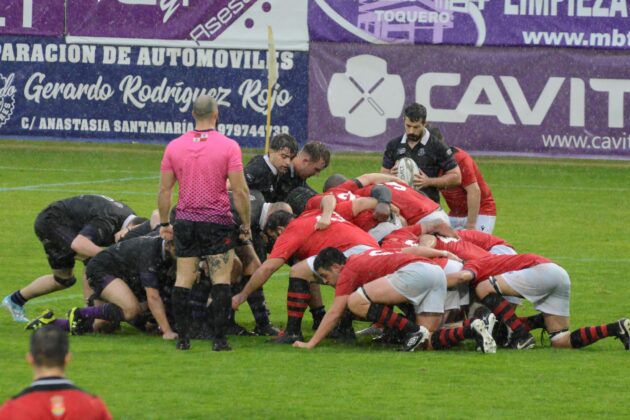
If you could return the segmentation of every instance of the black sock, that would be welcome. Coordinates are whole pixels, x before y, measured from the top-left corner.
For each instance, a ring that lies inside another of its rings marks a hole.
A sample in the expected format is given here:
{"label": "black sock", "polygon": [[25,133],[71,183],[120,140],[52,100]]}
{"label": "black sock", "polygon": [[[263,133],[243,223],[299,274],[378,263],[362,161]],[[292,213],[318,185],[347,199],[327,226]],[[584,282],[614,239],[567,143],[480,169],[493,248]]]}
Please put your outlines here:
{"label": "black sock", "polygon": [[541,313],[535,315],[527,317],[521,317],[519,318],[523,324],[526,331],[530,331],[535,329],[544,328],[545,326],[544,315]]}
{"label": "black sock", "polygon": [[211,306],[214,319],[214,325],[215,339],[224,339],[229,320],[231,309],[231,289],[229,284],[213,284],[211,293],[212,297],[212,302]]}
{"label": "black sock", "polygon": [[367,316],[367,320],[373,322],[378,323],[387,327],[395,329],[405,333],[410,333],[418,331],[419,327],[400,314],[395,313],[391,306],[380,304],[371,303],[368,310]]}
{"label": "black sock", "polygon": [[23,306],[27,301],[27,299],[23,297],[23,296],[19,290],[15,292],[10,296],[11,301],[16,304],[20,306]]}
{"label": "black sock", "polygon": [[260,288],[250,294],[247,300],[251,310],[257,326],[265,326],[270,324],[269,314],[270,313],[267,307],[264,293],[262,288]]}
{"label": "black sock", "polygon": [[287,334],[296,335],[301,334],[301,325],[303,316],[311,298],[310,286],[306,280],[298,278],[290,278],[287,296],[287,312],[288,318],[286,332]]}
{"label": "black sock", "polygon": [[191,318],[192,323],[198,326],[205,324],[209,317],[209,312],[207,303],[211,288],[211,284],[205,281],[201,281],[195,284],[190,291],[189,301]]}
{"label": "black sock", "polygon": [[188,340],[190,308],[189,304],[190,294],[190,289],[174,286],[172,293],[172,308],[175,325],[180,340]]}

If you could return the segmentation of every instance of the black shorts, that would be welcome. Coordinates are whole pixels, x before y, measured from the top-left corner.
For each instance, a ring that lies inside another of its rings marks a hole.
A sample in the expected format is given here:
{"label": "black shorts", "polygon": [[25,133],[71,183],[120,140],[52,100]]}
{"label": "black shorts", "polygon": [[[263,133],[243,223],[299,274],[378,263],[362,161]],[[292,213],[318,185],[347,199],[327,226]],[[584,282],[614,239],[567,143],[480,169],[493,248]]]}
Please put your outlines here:
{"label": "black shorts", "polygon": [[196,222],[184,220],[175,220],[173,225],[174,233],[174,239],[177,257],[202,257],[213,255],[223,254],[237,246],[238,242],[238,230],[236,225],[225,225],[206,222]]}
{"label": "black shorts", "polygon": [[95,293],[96,295],[100,296],[104,288],[108,286],[114,279],[119,278],[115,271],[115,262],[107,254],[101,253],[102,255],[92,258],[85,268],[88,283],[90,287]]}
{"label": "black shorts", "polygon": [[43,246],[48,259],[49,264],[52,269],[70,269],[74,267],[76,254],[71,247],[72,242],[79,232],[74,228],[64,213],[53,207],[48,207],[37,216],[34,226],[35,232]]}

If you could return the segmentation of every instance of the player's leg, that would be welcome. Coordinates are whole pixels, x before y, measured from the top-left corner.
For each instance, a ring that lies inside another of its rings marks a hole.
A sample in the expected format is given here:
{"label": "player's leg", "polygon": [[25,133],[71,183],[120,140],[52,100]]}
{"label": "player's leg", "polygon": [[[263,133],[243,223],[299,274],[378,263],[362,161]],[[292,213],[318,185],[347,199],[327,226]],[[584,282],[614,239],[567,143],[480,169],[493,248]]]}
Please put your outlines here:
{"label": "player's leg", "polygon": [[377,322],[396,330],[405,335],[403,350],[408,351],[413,351],[421,345],[428,338],[428,331],[423,327],[418,326],[403,315],[395,312],[393,306],[398,303],[405,302],[406,298],[392,288],[386,277],[382,277],[367,284],[361,287],[348,298],[348,309],[356,316],[372,322]]}
{"label": "player's leg", "polygon": [[592,344],[604,338],[611,337],[619,338],[626,350],[630,350],[630,320],[626,317],[612,323],[579,328],[569,333],[569,318],[552,315],[545,315],[546,330],[550,331],[551,342],[553,347],[562,348],[581,348]]}
{"label": "player's leg", "polygon": [[235,253],[233,248],[223,253],[207,256],[206,259],[208,266],[209,275],[212,280],[212,287],[211,292],[212,302],[211,307],[214,320],[214,336],[213,351],[220,351],[231,350],[228,344],[226,337],[227,329],[229,321],[231,308],[231,287],[230,289],[231,275],[235,258]]}
{"label": "player's leg", "polygon": [[[272,336],[277,336],[279,331],[271,325],[269,317],[269,311],[265,299],[263,288],[259,288],[248,296],[247,301],[249,305],[256,324],[254,331],[257,335]],[[245,286],[255,271],[261,264],[259,257],[251,244],[247,244],[236,248],[237,254],[243,263],[242,278],[239,287],[239,292]]]}
{"label": "player's leg", "polygon": [[308,308],[313,296],[310,285],[314,283],[315,278],[307,260],[303,260],[293,265],[290,270],[287,297],[287,323],[284,335],[281,336],[275,341],[282,344],[289,344],[296,340],[302,340],[302,319],[307,308]]}
{"label": "player's leg", "polygon": [[496,277],[479,283],[476,288],[476,294],[482,304],[486,306],[496,316],[497,320],[505,324],[512,331],[511,342],[513,347],[519,349],[525,349],[534,347],[535,341],[533,337],[525,328],[522,321],[517,317],[513,307],[503,296],[513,296],[522,297],[519,293],[514,290],[507,284],[502,276]]}

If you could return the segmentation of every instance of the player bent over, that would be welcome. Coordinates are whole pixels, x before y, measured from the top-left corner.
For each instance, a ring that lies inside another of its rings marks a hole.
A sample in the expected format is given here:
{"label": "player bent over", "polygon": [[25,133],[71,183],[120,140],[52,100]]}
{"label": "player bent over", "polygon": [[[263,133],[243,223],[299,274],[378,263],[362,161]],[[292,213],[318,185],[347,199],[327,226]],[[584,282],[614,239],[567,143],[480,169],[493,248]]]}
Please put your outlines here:
{"label": "player bent over", "polygon": [[[433,350],[445,349],[465,339],[475,338],[485,353],[494,353],[496,349],[494,341],[485,327],[483,321],[477,319],[467,322],[461,327],[448,330],[443,329],[430,333],[438,328],[444,311],[444,302],[446,295],[446,277],[440,266],[425,258],[408,254],[379,250],[369,250],[348,258],[335,248],[327,248],[319,253],[315,261],[315,268],[324,281],[336,289],[333,303],[315,334],[308,343],[297,341],[294,347],[313,348],[332,330],[341,317],[346,307],[355,315],[373,322],[377,322],[405,333],[403,351],[413,351],[426,341]],[[408,302],[413,303],[416,314],[416,325],[401,315],[394,312],[392,305]]]}
{"label": "player bent over", "polygon": [[[164,339],[169,340],[177,338],[168,321],[164,305],[160,295],[161,283],[175,258],[175,249],[172,241],[166,241],[159,237],[140,237],[120,242],[108,248],[90,260],[86,268],[89,284],[98,299],[105,301],[104,305],[80,308],[72,308],[68,313],[68,330],[75,336],[88,331],[94,319],[101,319],[117,325],[122,321],[133,322],[142,312],[140,300],[145,297],[137,290],[144,290],[149,310],[157,322]],[[27,329],[36,329],[45,324],[54,323],[63,328],[63,320],[54,321],[52,311],[48,311],[27,325]]]}
{"label": "player bent over", "polygon": [[76,281],[73,271],[76,259],[84,260],[97,254],[105,247],[114,243],[125,229],[131,225],[142,223],[145,219],[136,217],[132,209],[125,205],[108,197],[97,195],[82,195],[54,202],[40,212],[35,221],[35,232],[44,247],[52,273],[39,277],[23,288],[2,299],[2,305],[10,311],[14,320],[20,322],[28,322],[24,308],[27,301],[40,296],[71,287]]}
{"label": "player bent over", "polygon": [[513,331],[512,339],[512,347],[518,349],[534,348],[534,340],[522,319],[517,318],[514,311],[504,296],[513,296],[524,298],[532,303],[537,310],[543,313],[545,329],[550,333],[552,346],[559,348],[581,348],[607,337],[616,337],[622,342],[626,350],[630,350],[630,319],[624,318],[609,324],[580,328],[569,333],[569,311],[570,281],[569,276],[564,269],[546,258],[533,254],[503,255],[490,256],[467,262],[462,271],[449,275],[448,282],[463,282],[472,281],[481,302],[493,311],[495,315]]}

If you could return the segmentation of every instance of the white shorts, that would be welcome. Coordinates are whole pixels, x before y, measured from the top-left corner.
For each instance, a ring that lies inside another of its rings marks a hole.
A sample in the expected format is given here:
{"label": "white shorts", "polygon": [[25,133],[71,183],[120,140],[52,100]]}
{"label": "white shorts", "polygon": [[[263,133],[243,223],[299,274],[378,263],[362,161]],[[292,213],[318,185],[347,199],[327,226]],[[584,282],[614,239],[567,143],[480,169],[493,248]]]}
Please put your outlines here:
{"label": "white shorts", "polygon": [[568,273],[561,267],[553,263],[544,263],[525,269],[502,274],[502,276],[510,287],[516,291],[522,296],[533,304],[535,309],[546,314],[562,316],[568,317],[570,313],[570,279]]}
{"label": "white shorts", "polygon": [[[370,249],[373,249],[373,247],[366,245],[358,245],[353,247],[352,247],[343,252],[343,253],[347,258],[353,255],[358,254]],[[314,268],[314,262],[316,258],[316,255],[307,258],[306,260],[309,268],[315,275],[316,279],[321,280],[321,278]]]}
{"label": "white shorts", "polygon": [[495,245],[488,251],[492,254],[499,255],[516,255],[517,253],[514,249],[506,245]]}
{"label": "white shorts", "polygon": [[386,276],[387,279],[392,287],[414,305],[416,314],[425,313],[444,313],[444,302],[446,295],[446,279],[444,271],[439,266],[432,264],[419,262],[415,262],[402,267],[395,272]]}
{"label": "white shorts", "polygon": [[[492,233],[495,226],[496,220],[496,216],[486,215],[478,215],[476,223],[475,229],[487,233]],[[452,227],[457,230],[466,228],[467,221],[467,217],[449,217],[450,221]]]}
{"label": "white shorts", "polygon": [[[444,308],[446,311],[459,309],[463,306],[470,304],[470,288],[468,283],[464,283],[453,289],[447,289],[447,293],[445,301]],[[462,263],[452,260],[448,260],[447,264],[444,269],[445,274],[448,274],[460,271],[463,267]]]}
{"label": "white shorts", "polygon": [[444,222],[449,225],[450,225],[450,221],[448,216],[446,212],[441,208],[438,208],[438,209],[427,215],[418,221],[416,224],[418,224],[422,222],[427,222],[436,220],[440,220]]}
{"label": "white shorts", "polygon": [[389,220],[391,221],[382,222],[378,224],[367,232],[378,242],[382,241],[383,238],[392,232],[403,227],[401,220],[397,216]]}

